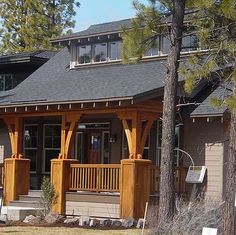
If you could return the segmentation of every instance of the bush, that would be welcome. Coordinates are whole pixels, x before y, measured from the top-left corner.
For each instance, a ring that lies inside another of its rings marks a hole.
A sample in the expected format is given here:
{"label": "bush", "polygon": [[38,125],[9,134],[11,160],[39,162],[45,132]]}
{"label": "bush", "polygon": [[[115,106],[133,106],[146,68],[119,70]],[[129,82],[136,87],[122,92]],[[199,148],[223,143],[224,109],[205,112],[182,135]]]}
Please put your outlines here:
{"label": "bush", "polygon": [[[218,235],[222,234],[223,226],[223,218],[222,220],[223,212],[223,205],[217,201],[200,199],[199,198],[190,202],[186,202],[179,198],[176,202],[176,211],[173,220],[167,221],[163,224],[155,225],[157,226],[152,227],[149,234],[154,235],[201,235],[203,227],[209,227],[218,229]],[[152,216],[148,217],[153,219],[147,222],[151,225],[153,225],[153,220],[158,221]]]}
{"label": "bush", "polygon": [[44,210],[44,217],[47,214],[51,212],[52,206],[56,201],[57,198],[55,189],[52,183],[51,183],[49,178],[44,176],[42,180],[41,188],[42,192],[41,198],[40,199],[40,203],[42,206]]}

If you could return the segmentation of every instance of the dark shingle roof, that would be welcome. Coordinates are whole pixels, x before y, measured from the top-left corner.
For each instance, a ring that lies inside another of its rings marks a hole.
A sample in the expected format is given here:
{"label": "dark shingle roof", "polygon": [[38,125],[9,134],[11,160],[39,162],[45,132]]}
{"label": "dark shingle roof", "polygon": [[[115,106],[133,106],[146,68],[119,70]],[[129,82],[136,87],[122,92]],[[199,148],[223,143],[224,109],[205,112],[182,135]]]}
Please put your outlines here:
{"label": "dark shingle roof", "polygon": [[101,34],[109,33],[113,32],[117,32],[121,31],[122,27],[124,27],[129,28],[131,25],[131,19],[126,19],[122,20],[105,23],[92,25],[87,29],[76,33],[75,33],[68,35],[62,36],[59,38],[53,39],[52,42],[54,41],[66,39],[70,39],[77,38],[94,35]]}
{"label": "dark shingle roof", "polygon": [[106,99],[118,99],[122,97],[136,97],[147,92],[154,91],[159,88],[163,87],[163,81],[165,73],[165,67],[163,64],[164,60],[144,62],[138,64],[130,65],[117,64],[111,65],[86,67],[72,70],[69,67],[70,56],[67,48],[64,49],[42,66],[17,87],[9,92],[0,93],[0,106],[15,104],[31,103],[35,104],[43,102],[47,103],[54,102],[77,101],[84,101]]}
{"label": "dark shingle roof", "polygon": [[24,52],[12,54],[0,55],[0,61],[5,61],[15,59],[25,58],[28,57],[32,57],[46,59],[50,59],[52,57],[56,54],[56,52],[47,50],[37,50],[39,51],[29,52]]}
{"label": "dark shingle roof", "polygon": [[231,92],[223,87],[220,86],[217,88],[203,101],[191,114],[192,117],[202,116],[206,116],[210,115],[215,116],[223,115],[224,113],[227,109],[226,107],[216,108],[212,106],[211,101],[212,98],[218,98],[223,100],[231,94]]}

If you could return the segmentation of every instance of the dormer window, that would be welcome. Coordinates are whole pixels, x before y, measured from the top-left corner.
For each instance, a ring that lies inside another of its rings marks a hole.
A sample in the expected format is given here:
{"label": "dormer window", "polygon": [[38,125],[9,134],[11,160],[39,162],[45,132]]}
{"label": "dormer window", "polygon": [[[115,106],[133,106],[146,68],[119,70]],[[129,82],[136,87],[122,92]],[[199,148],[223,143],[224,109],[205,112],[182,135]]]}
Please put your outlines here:
{"label": "dormer window", "polygon": [[94,44],[94,53],[93,53],[94,55],[93,60],[94,58],[94,62],[103,62],[107,61],[107,43],[100,43],[98,44]]}
{"label": "dormer window", "polygon": [[0,74],[0,91],[4,91],[8,90],[13,89],[15,85],[14,82],[13,75],[11,74]]}
{"label": "dormer window", "polygon": [[101,63],[113,61],[117,61],[121,59],[121,41],[110,41],[112,42],[107,42],[95,43],[88,45],[81,45],[77,46],[77,64],[80,65],[86,64]]}
{"label": "dormer window", "polygon": [[110,42],[109,45],[109,58],[111,61],[116,60],[120,60],[121,58],[121,42],[119,41],[115,41],[117,42]]}
{"label": "dormer window", "polygon": [[91,63],[92,58],[91,49],[91,45],[87,45],[83,46],[79,46],[78,49],[78,63],[81,64],[86,64]]}

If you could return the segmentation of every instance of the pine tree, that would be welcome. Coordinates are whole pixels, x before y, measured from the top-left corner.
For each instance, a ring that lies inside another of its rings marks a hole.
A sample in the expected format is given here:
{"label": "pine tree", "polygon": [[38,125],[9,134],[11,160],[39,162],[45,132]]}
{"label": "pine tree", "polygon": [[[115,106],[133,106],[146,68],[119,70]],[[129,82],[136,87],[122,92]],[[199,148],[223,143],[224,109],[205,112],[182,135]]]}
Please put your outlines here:
{"label": "pine tree", "polygon": [[2,23],[2,27],[0,31],[1,44],[0,53],[9,53],[35,50],[40,49],[51,49],[50,39],[61,35],[66,30],[74,27],[73,17],[76,13],[75,10],[75,6],[79,6],[78,2],[74,0],[0,0],[0,15]]}
{"label": "pine tree", "polygon": [[195,1],[194,6],[197,11],[195,13],[192,20],[195,26],[199,41],[199,44],[202,49],[207,49],[207,55],[199,56],[194,56],[190,58],[185,68],[181,68],[180,72],[187,79],[185,85],[186,91],[191,92],[194,87],[203,79],[217,77],[220,86],[221,86],[227,91],[223,97],[214,97],[212,100],[212,105],[218,107],[226,106],[231,114],[229,129],[230,135],[229,142],[228,161],[226,166],[227,172],[225,186],[226,184],[224,199],[224,235],[231,235],[235,234],[235,207],[236,173],[236,4],[234,0],[223,0],[219,1],[211,0],[206,1],[202,0],[200,1]]}
{"label": "pine tree", "polygon": [[[174,147],[175,133],[176,98],[178,78],[178,73],[183,31],[185,6],[185,0],[163,0],[159,1],[153,0],[149,0],[149,7],[134,0],[134,6],[137,11],[137,17],[132,22],[131,30],[126,30],[123,34],[123,46],[122,50],[123,58],[126,63],[133,62],[138,62],[142,57],[145,51],[155,45],[157,36],[164,35],[169,38],[170,42],[166,66],[166,74],[164,82],[163,114],[162,125],[163,125],[162,132],[161,165],[160,197],[159,208],[159,226],[172,219],[174,211],[174,195],[173,172]],[[169,27],[161,23],[161,18],[164,16],[172,16]],[[164,10],[160,10],[160,4],[164,6]]]}

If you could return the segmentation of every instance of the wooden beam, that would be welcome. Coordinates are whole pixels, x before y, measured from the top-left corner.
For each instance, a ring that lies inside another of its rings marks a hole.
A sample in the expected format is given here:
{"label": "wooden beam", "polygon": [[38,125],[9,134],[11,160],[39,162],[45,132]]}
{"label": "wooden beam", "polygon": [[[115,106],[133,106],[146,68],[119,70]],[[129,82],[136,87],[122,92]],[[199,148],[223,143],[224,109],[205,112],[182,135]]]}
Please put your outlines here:
{"label": "wooden beam", "polygon": [[12,158],[22,158],[22,146],[23,126],[23,122],[22,118],[18,117],[14,117],[10,118],[4,119],[4,123],[5,122],[7,126],[11,144],[12,154]]}
{"label": "wooden beam", "polygon": [[132,140],[131,131],[128,125],[128,124],[127,120],[123,119],[122,122],[123,126],[126,136],[128,144],[129,152],[130,154],[132,151]]}
{"label": "wooden beam", "polygon": [[[73,114],[70,114],[66,115],[62,115],[61,134],[61,150],[59,156],[60,159],[68,159],[69,157],[72,139],[73,136],[76,130],[77,124],[81,116],[81,114],[71,115]],[[67,131],[67,126],[69,126],[68,129]]]}

